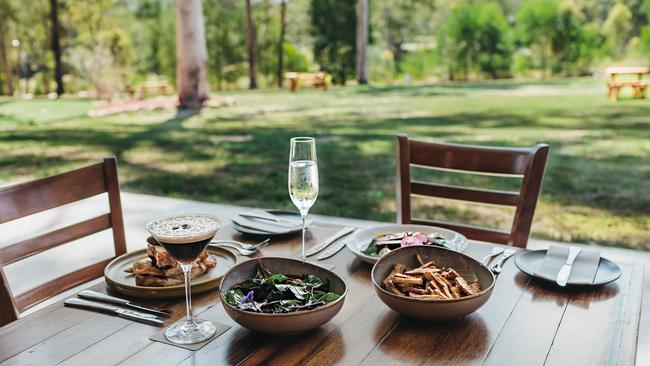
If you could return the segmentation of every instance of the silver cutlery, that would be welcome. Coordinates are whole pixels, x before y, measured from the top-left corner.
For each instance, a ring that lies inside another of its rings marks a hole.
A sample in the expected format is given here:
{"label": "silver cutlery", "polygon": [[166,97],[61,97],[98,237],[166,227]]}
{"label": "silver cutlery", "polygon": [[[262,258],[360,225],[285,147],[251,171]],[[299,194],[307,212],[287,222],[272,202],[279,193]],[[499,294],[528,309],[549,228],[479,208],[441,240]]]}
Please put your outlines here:
{"label": "silver cutlery", "polygon": [[172,313],[166,310],[155,309],[137,305],[132,303],[129,300],[116,297],[101,293],[91,290],[83,290],[76,295],[82,299],[91,300],[95,300],[114,304],[119,305],[138,310],[151,313],[159,316],[168,317]]}
{"label": "silver cutlery", "polygon": [[556,282],[559,286],[566,286],[567,282],[569,278],[573,263],[581,251],[581,248],[573,246],[569,248],[569,253],[565,263],[560,270],[557,275]]}
{"label": "silver cutlery", "polygon": [[233,244],[225,243],[221,243],[217,244],[214,244],[219,247],[223,247],[232,249],[236,251],[240,254],[244,256],[251,256],[255,254],[260,248],[259,247],[255,249],[251,250],[249,249],[245,249]]}
{"label": "silver cutlery", "polygon": [[306,256],[311,256],[323,250],[338,239],[355,231],[355,228],[349,227],[344,227],[328,238],[322,242],[312,247],[306,251]]}
{"label": "silver cutlery", "polygon": [[319,260],[323,260],[328,258],[334,255],[347,245],[347,241],[346,240],[342,240],[330,247],[326,250],[320,253],[317,258]]}
{"label": "silver cutlery", "polygon": [[506,250],[504,249],[506,248],[494,246],[496,247],[492,247],[491,253],[482,258],[480,262],[485,266],[489,266],[488,265],[492,258],[501,254]]}
{"label": "silver cutlery", "polygon": [[507,248],[509,249],[505,249],[503,253],[498,257],[496,264],[489,268],[496,275],[500,274],[502,270],[502,266],[507,259],[516,253],[516,249]]}
{"label": "silver cutlery", "polygon": [[263,211],[261,212],[248,212],[240,213],[239,216],[247,218],[251,218],[265,220],[275,222],[275,223],[291,225],[293,227],[301,225],[301,221],[282,218],[276,216]]}
{"label": "silver cutlery", "polygon": [[130,320],[149,324],[160,325],[164,324],[164,320],[161,318],[155,315],[138,311],[127,309],[103,303],[95,302],[77,298],[69,298],[64,301],[64,305],[68,306],[93,310],[115,315]]}
{"label": "silver cutlery", "polygon": [[255,250],[260,248],[269,244],[271,239],[269,238],[268,238],[256,244],[248,244],[233,240],[223,240],[219,239],[210,241],[210,244],[216,244],[216,245],[225,243],[228,244],[235,244],[240,246],[244,249],[249,250]]}

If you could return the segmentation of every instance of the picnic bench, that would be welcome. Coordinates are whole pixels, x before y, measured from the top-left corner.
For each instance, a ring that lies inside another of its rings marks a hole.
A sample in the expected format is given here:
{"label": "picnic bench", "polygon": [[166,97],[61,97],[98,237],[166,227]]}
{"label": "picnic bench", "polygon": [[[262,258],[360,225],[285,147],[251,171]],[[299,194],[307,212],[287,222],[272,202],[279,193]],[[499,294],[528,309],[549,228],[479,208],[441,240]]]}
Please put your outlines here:
{"label": "picnic bench", "polygon": [[148,81],[139,83],[135,86],[135,90],[129,87],[127,92],[137,99],[144,99],[148,97],[153,96],[167,95],[172,93],[174,89],[172,85],[168,81],[164,80],[157,80],[155,81]]}
{"label": "picnic bench", "polygon": [[[643,79],[643,75],[649,73],[650,69],[647,67],[613,67],[606,69],[606,73],[610,75],[610,79],[607,83],[609,100],[617,101],[619,97],[622,88],[629,87],[633,88],[634,98],[645,98],[648,84]],[[617,76],[625,76],[636,75],[636,79],[630,80],[617,80]]]}
{"label": "picnic bench", "polygon": [[298,87],[302,83],[308,85],[310,85],[315,88],[321,88],[327,90],[330,77],[328,73],[320,71],[318,72],[289,72],[285,73],[285,79],[289,80],[290,84],[290,90],[295,93]]}

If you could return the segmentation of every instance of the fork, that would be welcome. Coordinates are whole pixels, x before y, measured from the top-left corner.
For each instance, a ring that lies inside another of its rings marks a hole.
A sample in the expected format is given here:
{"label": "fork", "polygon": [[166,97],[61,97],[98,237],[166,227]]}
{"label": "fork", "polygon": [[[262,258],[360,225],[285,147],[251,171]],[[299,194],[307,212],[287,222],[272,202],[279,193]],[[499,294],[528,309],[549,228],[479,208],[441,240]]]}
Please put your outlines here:
{"label": "fork", "polygon": [[244,249],[236,245],[225,243],[220,243],[216,245],[219,247],[229,248],[232,249],[236,251],[240,254],[244,256],[250,256],[254,255],[257,251],[257,249],[253,250]]}
{"label": "fork", "polygon": [[233,240],[213,240],[209,243],[214,244],[235,244],[246,250],[252,250],[254,251],[263,247],[269,244],[271,239],[269,238],[268,238],[256,244],[248,244]]}
{"label": "fork", "polygon": [[500,255],[498,259],[496,264],[494,266],[490,267],[490,270],[496,275],[500,274],[502,270],[502,266],[505,261],[510,257],[516,253],[516,250],[509,248],[508,248]]}
{"label": "fork", "polygon": [[482,258],[480,262],[484,265],[487,266],[492,258],[501,254],[502,254],[506,248],[494,246],[490,252],[491,253]]}

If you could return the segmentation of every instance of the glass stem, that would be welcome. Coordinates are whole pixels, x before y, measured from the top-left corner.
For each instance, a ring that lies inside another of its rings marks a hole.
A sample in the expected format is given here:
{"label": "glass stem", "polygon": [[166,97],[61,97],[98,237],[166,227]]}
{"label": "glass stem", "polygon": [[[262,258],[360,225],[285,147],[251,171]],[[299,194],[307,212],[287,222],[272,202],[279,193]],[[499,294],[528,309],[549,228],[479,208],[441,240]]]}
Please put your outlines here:
{"label": "glass stem", "polygon": [[191,282],[190,275],[192,267],[192,264],[180,264],[181,268],[183,272],[185,285],[186,310],[186,318],[187,322],[193,322],[192,306],[191,301]]}
{"label": "glass stem", "polygon": [[302,252],[301,257],[303,262],[306,262],[306,253],[305,246],[306,226],[306,218],[307,214],[305,213],[306,214],[301,214],[302,230]]}

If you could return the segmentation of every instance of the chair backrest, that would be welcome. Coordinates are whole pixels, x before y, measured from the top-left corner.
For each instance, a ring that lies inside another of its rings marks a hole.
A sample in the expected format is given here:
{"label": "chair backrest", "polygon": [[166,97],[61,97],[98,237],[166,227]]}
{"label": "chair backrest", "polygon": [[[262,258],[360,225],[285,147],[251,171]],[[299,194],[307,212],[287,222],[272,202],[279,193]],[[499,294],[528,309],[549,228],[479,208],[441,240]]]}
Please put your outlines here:
{"label": "chair backrest", "polygon": [[[482,241],[526,247],[533,217],[544,174],[549,148],[547,144],[539,144],[529,148],[502,148],[426,142],[409,139],[406,135],[401,134],[396,137],[398,141],[397,154],[397,223],[431,225],[443,227],[460,232],[470,239]],[[411,195],[435,197],[464,201],[516,207],[512,226],[510,232],[459,224],[411,218]],[[520,192],[490,190],[415,181],[411,181],[411,165],[436,169],[501,176],[512,176],[521,177]]]}
{"label": "chair backrest", "polygon": [[2,267],[33,255],[83,237],[111,228],[116,256],[126,253],[126,247],[115,157],[107,157],[103,162],[68,172],[0,189],[0,224],[5,223],[43,211],[107,192],[110,212],[60,229],[0,248],[0,326],[17,319],[20,312],[48,298],[85,282],[102,276],[104,268],[112,258],[96,263],[55,279],[14,297]]}

